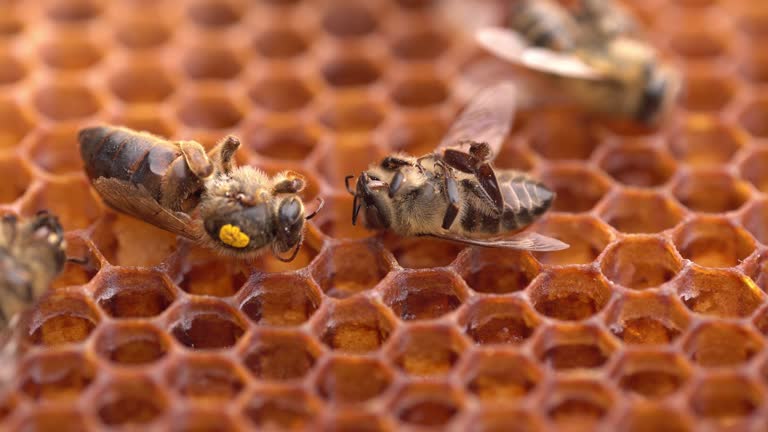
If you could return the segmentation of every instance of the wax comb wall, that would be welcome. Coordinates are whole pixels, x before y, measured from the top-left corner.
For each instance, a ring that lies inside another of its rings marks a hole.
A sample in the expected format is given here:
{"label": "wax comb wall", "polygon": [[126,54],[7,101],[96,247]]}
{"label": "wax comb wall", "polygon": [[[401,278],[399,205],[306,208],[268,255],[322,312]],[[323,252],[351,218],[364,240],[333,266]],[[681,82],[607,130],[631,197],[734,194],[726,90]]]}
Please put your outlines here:
{"label": "wax comb wall", "polygon": [[[90,256],[91,266],[68,265],[52,293],[29,317],[25,331],[26,353],[12,387],[1,396],[0,427],[5,430],[98,430],[136,424],[144,430],[219,431],[271,426],[335,430],[390,430],[420,426],[461,430],[567,430],[689,431],[728,426],[734,429],[765,428],[768,369],[765,245],[768,240],[768,146],[768,54],[768,7],[758,0],[638,0],[629,4],[648,27],[653,41],[683,70],[687,83],[670,120],[653,132],[602,124],[556,110],[522,114],[496,165],[531,170],[559,193],[554,210],[536,228],[570,243],[570,250],[543,254],[497,252],[425,240],[376,239],[350,223],[352,198],[343,190],[343,178],[395,149],[422,155],[435,144],[463,102],[457,95],[458,76],[482,54],[434,12],[437,0],[330,1],[291,0],[99,1],[80,0],[0,1],[0,200],[3,210],[30,216],[43,207],[57,213],[68,230],[69,256]],[[240,135],[245,145],[238,158],[272,172],[289,167],[307,175],[306,202],[321,194],[327,201],[296,261],[286,265],[268,257],[248,267],[216,258],[144,223],[107,211],[86,184],[76,145],[77,129],[98,122],[118,123],[172,137],[198,139],[208,147],[228,132]]]}

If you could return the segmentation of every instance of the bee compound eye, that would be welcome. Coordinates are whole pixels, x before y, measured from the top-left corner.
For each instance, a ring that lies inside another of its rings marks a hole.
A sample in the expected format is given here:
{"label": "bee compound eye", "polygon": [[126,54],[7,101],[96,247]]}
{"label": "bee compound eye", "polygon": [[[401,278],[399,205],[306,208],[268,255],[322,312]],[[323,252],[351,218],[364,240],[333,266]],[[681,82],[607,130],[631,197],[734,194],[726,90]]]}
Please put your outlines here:
{"label": "bee compound eye", "polygon": [[300,218],[301,214],[301,204],[297,198],[291,198],[286,200],[280,205],[279,212],[279,219],[281,223],[288,225],[293,224]]}

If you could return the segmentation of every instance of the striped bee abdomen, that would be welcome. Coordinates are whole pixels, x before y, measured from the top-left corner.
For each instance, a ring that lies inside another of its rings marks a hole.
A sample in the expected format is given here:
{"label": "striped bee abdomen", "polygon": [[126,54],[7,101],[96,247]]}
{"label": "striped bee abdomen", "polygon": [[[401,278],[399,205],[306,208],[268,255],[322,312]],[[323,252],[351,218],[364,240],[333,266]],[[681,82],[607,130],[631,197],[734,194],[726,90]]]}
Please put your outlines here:
{"label": "striped bee abdomen", "polygon": [[499,176],[499,182],[505,202],[505,209],[502,218],[502,225],[505,230],[512,230],[522,228],[532,223],[549,209],[555,197],[554,193],[544,185],[520,174],[502,172]]}

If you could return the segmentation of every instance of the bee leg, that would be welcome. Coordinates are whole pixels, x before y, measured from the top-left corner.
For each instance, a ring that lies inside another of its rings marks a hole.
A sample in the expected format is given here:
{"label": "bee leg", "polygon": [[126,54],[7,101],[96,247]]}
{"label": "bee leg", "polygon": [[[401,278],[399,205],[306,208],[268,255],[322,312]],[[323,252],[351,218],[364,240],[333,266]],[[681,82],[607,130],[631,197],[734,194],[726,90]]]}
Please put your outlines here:
{"label": "bee leg", "polygon": [[491,159],[492,153],[490,147],[487,143],[483,142],[474,142],[470,144],[469,154],[478,160],[483,162],[487,161]]}
{"label": "bee leg", "polygon": [[458,215],[459,209],[459,194],[456,180],[451,170],[443,165],[442,164],[445,174],[445,179],[446,191],[449,203],[443,220],[442,227],[444,229],[449,229]]}
{"label": "bee leg", "polygon": [[348,192],[353,195],[355,195],[355,193],[350,186],[349,181],[350,180],[354,178],[354,175],[349,175],[344,178],[345,183],[345,187]]}
{"label": "bee leg", "polygon": [[447,165],[464,173],[473,173],[477,164],[479,161],[472,155],[464,152],[451,149],[444,150],[444,153],[442,159]]}
{"label": "bee leg", "polygon": [[287,171],[279,175],[278,177],[283,177],[283,179],[278,181],[273,187],[273,193],[297,193],[302,191],[306,185],[304,178],[298,173],[291,171]]}
{"label": "bee leg", "polygon": [[405,160],[390,156],[384,158],[381,164],[381,167],[388,170],[395,170],[405,166],[410,166],[411,164],[410,162]]}
{"label": "bee leg", "polygon": [[210,159],[213,160],[215,166],[224,173],[230,173],[234,167],[233,158],[235,153],[240,146],[240,142],[238,138],[229,134],[209,152]]}
{"label": "bee leg", "polygon": [[210,176],[213,172],[213,166],[206,153],[204,148],[199,143],[192,141],[181,141],[179,145],[187,165],[194,175],[201,179],[204,179]]}
{"label": "bee leg", "polygon": [[184,203],[202,188],[203,183],[201,179],[195,175],[190,175],[185,158],[178,158],[170,165],[161,180],[161,198],[160,203],[162,206],[174,211],[182,211],[184,207]]}
{"label": "bee leg", "polygon": [[487,163],[482,163],[477,169],[476,176],[483,190],[496,209],[501,213],[504,207],[504,202],[496,176],[491,166]]}

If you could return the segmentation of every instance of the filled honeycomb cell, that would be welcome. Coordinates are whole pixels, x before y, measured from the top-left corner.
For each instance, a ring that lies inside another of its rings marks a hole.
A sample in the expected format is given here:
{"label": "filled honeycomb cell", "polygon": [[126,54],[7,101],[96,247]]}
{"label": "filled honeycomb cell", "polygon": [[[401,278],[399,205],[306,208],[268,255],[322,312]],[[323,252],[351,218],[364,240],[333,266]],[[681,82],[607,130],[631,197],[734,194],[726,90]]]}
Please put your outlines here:
{"label": "filled honeycomb cell", "polygon": [[[768,257],[768,174],[768,101],[767,8],[757,0],[622,0],[654,47],[679,70],[683,83],[667,117],[653,126],[593,117],[571,106],[540,104],[519,94],[513,125],[493,162],[495,168],[525,171],[557,193],[551,209],[531,229],[569,243],[569,249],[553,252],[514,251],[477,247],[425,237],[404,238],[351,225],[354,198],[343,182],[395,151],[420,156],[434,151],[477,86],[472,78],[508,79],[528,90],[518,72],[492,59],[473,42],[470,28],[481,23],[503,25],[510,8],[507,0],[473,2],[454,17],[456,2],[428,0],[257,0],[114,1],[84,0],[0,1],[0,213],[28,217],[45,208],[58,215],[66,232],[68,262],[48,293],[19,323],[22,351],[7,387],[0,390],[0,430],[60,431],[133,430],[207,431],[272,430],[367,431],[422,430],[512,431],[598,430],[640,432],[765,429]],[[286,264],[268,252],[251,261],[226,257],[107,207],[87,182],[78,148],[78,130],[99,123],[119,124],[175,140],[197,139],[208,150],[229,133],[242,140],[235,161],[273,174],[289,168],[305,176],[308,185],[300,197],[311,212],[322,197],[325,207],[310,222],[296,260]]]}

